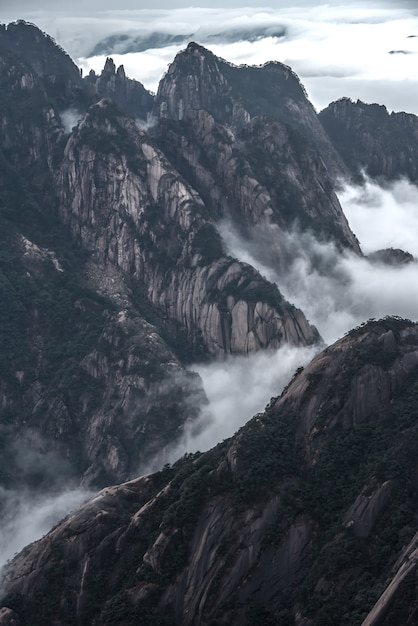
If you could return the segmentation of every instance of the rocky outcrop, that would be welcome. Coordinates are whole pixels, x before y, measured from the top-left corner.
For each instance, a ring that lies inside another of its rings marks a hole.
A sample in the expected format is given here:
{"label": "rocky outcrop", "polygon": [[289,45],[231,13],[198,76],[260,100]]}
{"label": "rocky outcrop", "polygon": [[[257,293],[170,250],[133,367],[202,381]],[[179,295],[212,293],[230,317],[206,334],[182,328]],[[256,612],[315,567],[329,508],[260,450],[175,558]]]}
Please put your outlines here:
{"label": "rocky outcrop", "polygon": [[145,124],[152,111],[154,98],[150,92],[146,90],[140,82],[130,79],[126,76],[123,65],[119,66],[117,70],[112,58],[107,58],[104,68],[100,76],[96,76],[93,69],[85,79],[85,84],[92,99],[110,98],[122,111]]}
{"label": "rocky outcrop", "polygon": [[254,117],[241,132],[236,134],[226,127],[216,122],[211,114],[203,110],[192,110],[185,113],[181,123],[176,124],[171,121],[161,121],[156,131],[159,143],[171,160],[199,192],[215,219],[224,218],[232,219],[242,229],[246,229],[249,237],[256,239],[253,227],[263,227],[273,224],[278,225],[281,231],[287,232],[296,227],[313,232],[319,238],[333,241],[339,246],[360,252],[358,242],[349,227],[322,161],[309,142],[293,132],[291,128],[266,117]]}
{"label": "rocky outcrop", "polygon": [[121,115],[108,100],[103,100],[92,109],[69,140],[57,182],[60,193],[60,211],[63,219],[69,226],[76,241],[92,252],[97,262],[114,265],[127,279],[138,282],[148,298],[159,309],[161,317],[181,326],[193,344],[200,342],[211,354],[246,353],[269,346],[278,348],[284,341],[299,345],[315,341],[319,336],[307,323],[302,313],[286,303],[275,286],[271,285],[249,266],[225,256],[220,237],[200,197],[180,176],[149,138],[129,119]]}
{"label": "rocky outcrop", "polygon": [[[418,376],[418,328],[412,322],[390,318],[361,327],[320,354],[304,371],[298,371],[286,390],[233,437],[205,454],[186,457],[159,473],[102,492],[19,556],[6,569],[4,606],[16,613],[23,624],[37,624],[38,616],[60,625],[70,618],[76,623],[117,621],[130,624],[140,618],[164,623],[169,614],[173,624],[251,624],[272,619],[315,626],[339,622],[381,624],[390,607],[390,623],[408,623],[402,616],[412,608],[402,581],[416,569],[416,541],[413,504],[416,497],[416,424],[414,410]],[[374,610],[385,580],[392,580]],[[322,445],[312,446],[314,428]],[[387,535],[403,538],[388,546]],[[54,595],[50,589],[52,571],[54,575]],[[367,391],[377,390],[368,403]],[[326,401],[332,410],[323,412]]]}
{"label": "rocky outcrop", "polygon": [[374,178],[381,177],[394,180],[404,176],[413,182],[418,182],[418,120],[417,116],[403,112],[395,113],[389,113],[384,105],[372,104],[367,104],[359,100],[354,102],[348,98],[344,98],[332,103],[319,114],[319,118],[330,138],[352,173],[358,177],[364,169],[369,176]]}
{"label": "rocky outcrop", "polygon": [[126,77],[123,66],[116,69],[112,59],[108,59],[102,72],[98,77],[93,70],[83,79],[82,73],[69,56],[52,38],[33,24],[21,20],[7,25],[0,25],[0,48],[2,56],[12,54],[36,76],[38,82],[55,108],[61,112],[71,110],[79,115],[85,113],[88,107],[104,97],[110,97],[125,113],[145,122],[153,107],[153,96],[141,83]]}
{"label": "rocky outcrop", "polygon": [[[414,347],[416,327],[398,329],[395,322],[392,329],[390,324],[373,327],[370,333],[362,332],[362,326],[350,332],[347,337],[340,340],[316,357],[292,383],[276,405],[277,410],[290,411],[300,416],[299,435],[304,442],[307,456],[313,463],[326,441],[327,433],[337,432],[342,428],[350,428],[366,423],[378,422],[384,414],[391,397],[399,394],[418,365],[418,351]],[[327,423],[326,431],[317,425]]]}
{"label": "rocky outcrop", "polygon": [[2,91],[0,114],[0,128],[2,168],[2,185],[7,185],[8,176],[17,176],[11,173],[11,168],[16,168],[19,174],[30,180],[35,191],[46,196],[49,191],[50,176],[64,134],[59,116],[56,109],[51,103],[42,82],[28,64],[20,60],[18,56],[8,50],[3,50],[0,59],[0,87]]}
{"label": "rocky outcrop", "polygon": [[82,78],[78,68],[66,52],[48,35],[33,24],[20,20],[16,22],[0,26],[0,45],[2,52],[6,51],[11,52],[19,58],[20,62],[26,64],[37,77],[48,95],[58,107],[84,102]]}
{"label": "rocky outcrop", "polygon": [[315,146],[324,160],[332,176],[347,174],[346,167],[321,126],[316,113],[296,75],[289,67],[277,62],[271,62],[261,66],[235,66],[226,62],[196,43],[190,43],[185,51],[179,53],[160,82],[155,103],[155,109],[158,117],[182,121],[188,111],[205,109],[219,122],[237,130],[243,129],[253,117],[267,116],[292,127]]}
{"label": "rocky outcrop", "polygon": [[[109,59],[101,76],[84,79],[69,57],[50,38],[34,26],[21,22],[0,28],[0,108],[1,168],[0,237],[2,248],[0,263],[0,378],[1,434],[6,452],[0,461],[1,484],[13,485],[54,482],[46,460],[63,461],[68,479],[101,486],[131,477],[151,456],[163,461],[167,445],[182,435],[182,425],[196,417],[204,397],[198,381],[185,373],[184,364],[211,356],[250,352],[289,343],[301,345],[318,341],[318,334],[301,312],[285,301],[277,289],[251,267],[226,256],[212,210],[151,139],[120,107],[135,115],[150,108],[153,98]],[[112,97],[119,106],[107,99],[94,106],[72,131],[63,128],[62,115],[69,107],[80,115],[103,93]],[[19,440],[41,470],[21,471],[18,461]]]}
{"label": "rocky outcrop", "polygon": [[[20,243],[22,257],[16,256],[13,269],[13,285],[7,282],[2,263],[0,275],[2,300],[11,304],[2,306],[0,339],[2,347],[0,397],[2,416],[0,431],[6,452],[0,464],[0,474],[7,485],[14,486],[35,480],[41,485],[59,482],[63,479],[99,486],[126,479],[136,474],[140,466],[154,458],[163,464],[167,447],[181,437],[184,424],[196,418],[205,398],[199,378],[185,370],[175,353],[162,337],[160,329],[146,321],[132,300],[131,292],[118,275],[90,262],[87,269],[90,287],[81,281],[76,272],[53,252],[36,245],[25,238]],[[7,320],[13,312],[16,317],[14,324]],[[5,245],[3,255],[12,255]],[[26,327],[26,334],[21,338],[21,327]],[[22,464],[21,455],[28,459]]]}
{"label": "rocky outcrop", "polygon": [[370,254],[369,254],[367,258],[374,263],[382,263],[388,265],[396,266],[400,266],[415,262],[417,261],[412,254],[403,250],[395,248],[387,248],[379,250]]}

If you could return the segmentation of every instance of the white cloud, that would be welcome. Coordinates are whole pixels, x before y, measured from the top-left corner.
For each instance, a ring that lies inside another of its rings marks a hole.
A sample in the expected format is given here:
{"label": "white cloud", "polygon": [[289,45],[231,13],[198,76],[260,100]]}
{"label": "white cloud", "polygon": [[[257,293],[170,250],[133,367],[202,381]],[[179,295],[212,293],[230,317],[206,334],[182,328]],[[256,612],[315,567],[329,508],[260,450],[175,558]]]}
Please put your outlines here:
{"label": "white cloud", "polygon": [[66,132],[67,133],[71,133],[73,128],[75,127],[82,118],[83,114],[78,111],[78,110],[74,108],[70,108],[61,112],[60,115],[62,123]]}
{"label": "white cloud", "polygon": [[[374,262],[350,253],[340,254],[332,244],[319,243],[312,235],[295,231],[284,235],[274,225],[265,231],[258,230],[251,242],[243,241],[232,227],[224,224],[221,231],[230,253],[258,268],[261,273],[277,284],[284,296],[303,311],[307,317],[318,329],[326,343],[331,343],[366,319],[395,315],[418,320],[418,292],[410,287],[418,283],[418,262],[396,267]],[[418,257],[418,245],[415,235],[418,225],[418,188],[405,181],[399,181],[385,189],[369,181],[364,188],[348,187],[340,194],[341,202],[352,228],[359,238],[365,252],[389,247],[403,248]]]}
{"label": "white cloud", "polygon": [[[300,76],[315,106],[320,110],[331,101],[344,96],[384,104],[391,110],[403,110],[418,113],[416,68],[418,49],[418,30],[418,15],[413,2],[382,2],[321,4],[317,2],[300,2],[295,6],[289,2],[275,2],[273,7],[261,2],[253,2],[249,8],[235,7],[239,3],[229,2],[220,9],[212,2],[209,7],[179,7],[182,3],[169,3],[170,8],[161,8],[161,3],[146,6],[124,0],[116,8],[103,2],[95,4],[83,3],[46,11],[37,2],[35,10],[17,1],[4,8],[3,19],[25,18],[33,21],[56,38],[83,67],[101,71],[106,56],[87,59],[88,54],[98,42],[111,35],[126,34],[130,40],[153,33],[179,34],[202,43],[219,55],[234,63],[258,64],[271,60],[277,60],[290,65]],[[109,49],[117,64],[124,64],[128,75],[141,81],[149,89],[156,91],[159,79],[178,50],[184,47],[185,43],[150,49],[140,53],[119,56]],[[280,38],[266,37],[257,41],[249,41],[252,31],[276,26],[286,26],[287,36]],[[238,30],[248,33],[242,41],[231,42],[232,33]],[[401,50],[410,54],[389,54]]]}
{"label": "white cloud", "polygon": [[340,201],[352,229],[357,235],[363,250],[367,254],[376,250],[390,247],[402,249],[409,252],[418,258],[418,188],[406,180],[400,180],[392,184],[386,190],[371,180],[368,180],[363,188],[348,186],[339,195]]}
{"label": "white cloud", "polygon": [[258,412],[263,411],[271,397],[279,395],[297,368],[305,366],[320,350],[320,346],[298,348],[286,345],[278,350],[269,350],[245,356],[230,356],[225,361],[206,364],[196,364],[190,368],[201,376],[209,404],[204,408],[196,421],[186,424],[183,435],[178,443],[167,450],[163,460],[160,456],[154,461],[139,469],[139,475],[160,469],[165,462],[173,462],[186,453],[207,450],[223,440],[230,437],[242,426]]}
{"label": "white cloud", "polygon": [[25,546],[37,540],[50,530],[50,528],[71,511],[93,495],[91,493],[79,489],[52,494],[35,495],[24,489],[20,490],[7,490],[0,487],[0,499],[2,512],[0,542],[0,568]]}

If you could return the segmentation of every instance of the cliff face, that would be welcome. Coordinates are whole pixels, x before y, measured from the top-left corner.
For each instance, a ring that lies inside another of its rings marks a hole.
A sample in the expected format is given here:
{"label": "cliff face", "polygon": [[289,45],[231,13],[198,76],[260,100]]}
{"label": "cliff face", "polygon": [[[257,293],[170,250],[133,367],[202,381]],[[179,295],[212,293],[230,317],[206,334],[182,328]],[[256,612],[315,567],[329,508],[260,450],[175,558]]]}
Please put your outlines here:
{"label": "cliff face", "polygon": [[63,106],[83,100],[82,91],[82,79],[79,69],[65,51],[50,37],[32,24],[23,21],[19,21],[6,25],[0,25],[0,45],[2,52],[6,50],[12,53],[28,66],[41,82],[48,96],[56,101],[57,106]]}
{"label": "cliff face", "polygon": [[0,124],[2,171],[3,184],[7,184],[7,180],[11,168],[16,168],[29,181],[32,189],[46,197],[49,193],[50,174],[54,166],[54,161],[59,154],[59,146],[62,145],[63,133],[61,122],[56,109],[49,99],[42,82],[32,69],[10,50],[2,50],[2,44],[0,40],[0,84],[1,88],[0,103]]}
{"label": "cliff face", "polygon": [[381,177],[392,179],[403,177],[409,178],[413,183],[418,181],[418,119],[415,115],[402,112],[398,113],[389,113],[385,107],[377,104],[367,104],[360,101],[354,102],[346,97],[330,104],[327,108],[319,113],[319,118],[323,126],[349,168],[354,175],[358,176],[363,168],[370,177]]}
{"label": "cliff face", "polygon": [[158,117],[178,120],[182,120],[188,111],[204,109],[214,116],[216,121],[227,125],[236,130],[244,128],[253,117],[266,116],[291,126],[316,147],[324,160],[332,176],[347,174],[346,167],[321,126],[316,113],[295,73],[287,66],[274,61],[258,67],[234,66],[219,58],[198,44],[190,43],[185,51],[179,53],[160,82],[155,103],[155,110]]}
{"label": "cliff face", "polygon": [[295,227],[313,232],[319,239],[332,240],[341,248],[348,248],[360,254],[358,242],[350,229],[334,191],[323,162],[311,144],[287,126],[267,117],[253,117],[241,131],[234,133],[226,126],[216,122],[213,116],[203,109],[186,112],[180,124],[162,120],[154,132],[159,144],[185,178],[189,179],[205,201],[214,219],[230,218],[251,237],[256,238],[255,228],[275,224],[285,233]]}
{"label": "cliff face", "polygon": [[[141,465],[157,455],[163,462],[163,450],[180,436],[185,422],[196,417],[205,399],[198,377],[187,373],[176,354],[173,339],[170,347],[161,335],[161,328],[146,321],[139,307],[132,301],[131,292],[117,274],[88,263],[89,286],[83,277],[86,267],[78,252],[70,253],[65,244],[67,234],[50,222],[52,240],[59,252],[38,245],[20,234],[13,223],[2,218],[2,257],[0,261],[0,343],[1,347],[0,376],[1,435],[4,451],[0,464],[0,477],[3,485],[13,489],[29,483],[35,488],[46,488],[63,479],[101,486],[133,476]],[[28,470],[22,474],[21,465],[22,457],[28,459]],[[39,209],[33,201],[31,215]]]}
{"label": "cliff face", "polygon": [[[48,468],[47,458],[55,458],[66,477],[99,486],[126,479],[138,470],[139,465],[159,453],[180,434],[182,425],[197,414],[204,395],[198,381],[186,373],[181,363],[187,350],[180,354],[181,341],[175,331],[162,338],[160,325],[147,298],[138,292],[134,303],[129,287],[103,265],[87,264],[86,253],[74,244],[56,211],[57,193],[55,182],[67,138],[55,102],[67,102],[71,90],[56,83],[60,98],[49,95],[45,83],[48,79],[43,55],[44,45],[72,68],[69,58],[35,27],[20,24],[2,31],[0,67],[1,94],[0,99],[1,175],[0,225],[2,253],[0,261],[0,344],[1,348],[0,381],[1,432],[5,453],[0,464],[1,483],[10,487],[33,482],[33,473],[40,484],[56,480]],[[25,455],[39,459],[28,473],[21,473],[18,462],[23,448]],[[16,36],[22,29],[29,33],[27,45]],[[32,65],[23,59],[34,45]],[[40,48],[38,61],[34,52],[38,43]]]}
{"label": "cliff face", "polygon": [[206,454],[186,457],[165,471],[105,490],[57,526],[51,533],[16,557],[6,570],[4,610],[15,611],[22,625],[47,619],[61,625],[71,618],[76,623],[135,623],[140,617],[149,623],[192,624],[255,624],[271,620],[294,624],[362,623],[367,624],[405,623],[412,602],[407,583],[416,573],[414,506],[416,495],[416,424],[414,408],[418,382],[418,328],[412,323],[390,318],[360,327],[319,355],[304,371],[298,373],[279,399],[272,399],[265,412],[254,417],[237,435]]}
{"label": "cliff face", "polygon": [[20,21],[6,25],[0,25],[0,49],[3,57],[11,54],[35,76],[47,96],[56,109],[61,112],[72,109],[82,114],[93,104],[104,97],[110,97],[122,111],[134,117],[146,120],[152,109],[154,98],[140,82],[127,78],[122,65],[117,70],[112,59],[108,58],[99,77],[92,71],[83,79],[81,72],[66,52],[48,35],[32,24]]}
{"label": "cliff face", "polygon": [[[114,96],[124,108],[142,88],[128,80],[109,60],[101,77],[83,81],[69,57],[34,26],[20,23],[1,30],[0,82],[1,194],[0,208],[2,255],[0,262],[1,316],[0,343],[2,349],[0,385],[2,418],[1,428],[6,454],[0,466],[2,484],[17,485],[30,479],[19,472],[16,454],[18,440],[30,454],[61,458],[73,480],[100,486],[132,477],[140,465],[155,456],[163,460],[165,447],[181,435],[183,424],[196,417],[205,397],[198,381],[183,369],[186,362],[233,353],[243,354],[289,342],[297,346],[316,341],[319,337],[302,313],[284,301],[277,288],[266,281],[252,268],[226,256],[210,209],[147,134],[107,99],[94,106],[70,135],[64,129],[59,112],[70,106],[85,107],[103,91]],[[54,480],[47,470],[39,480]]]}
{"label": "cliff face", "polygon": [[195,345],[200,341],[211,354],[243,353],[288,342],[298,345],[313,342],[318,336],[310,329],[302,313],[286,303],[278,291],[250,267],[225,256],[221,240],[204,204],[194,189],[189,187],[149,138],[131,120],[120,115],[109,101],[101,101],[82,122],[68,142],[57,182],[60,193],[60,210],[64,222],[68,224],[76,241],[92,252],[94,261],[100,264],[112,264],[127,278],[138,283],[163,317],[180,326]]}
{"label": "cliff face", "polygon": [[96,100],[105,97],[110,98],[122,111],[131,116],[146,121],[152,110],[154,99],[150,92],[148,92],[140,82],[128,78],[122,65],[117,68],[111,58],[107,58],[104,68],[99,77],[93,71],[84,79],[85,86],[92,100]]}

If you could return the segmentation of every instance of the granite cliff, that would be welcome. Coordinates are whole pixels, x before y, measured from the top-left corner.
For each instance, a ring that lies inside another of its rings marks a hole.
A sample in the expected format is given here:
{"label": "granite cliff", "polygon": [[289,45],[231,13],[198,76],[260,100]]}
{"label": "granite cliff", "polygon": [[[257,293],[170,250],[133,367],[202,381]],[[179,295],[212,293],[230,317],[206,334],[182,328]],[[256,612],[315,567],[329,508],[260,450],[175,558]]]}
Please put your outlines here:
{"label": "granite cliff", "polygon": [[[230,169],[224,181],[219,167],[211,194],[204,193],[209,181],[177,169],[183,154],[174,155],[164,132],[165,119],[152,137],[138,126],[138,118],[146,119],[154,98],[109,59],[101,75],[83,78],[73,62],[57,44],[33,25],[20,22],[1,28],[1,139],[3,320],[2,333],[2,428],[7,454],[2,464],[3,484],[18,484],[20,474],[12,457],[18,440],[41,458],[46,449],[69,463],[74,480],[101,485],[127,479],[141,463],[156,455],[163,457],[166,446],[182,433],[182,425],[197,415],[205,397],[196,378],[187,373],[184,366],[192,361],[277,347],[285,343],[304,346],[320,339],[301,312],[284,300],[276,286],[269,283],[253,268],[227,256],[216,223],[222,214],[214,208],[221,193],[231,195],[250,225],[269,217],[276,205],[277,195],[256,204],[258,181],[250,174],[243,177],[236,192],[235,169]],[[323,167],[318,165],[315,151],[304,162],[313,161],[310,183],[299,180],[292,195],[308,213],[321,192],[321,176],[329,187],[323,198],[324,210],[333,215],[342,238],[351,239]],[[80,121],[70,130],[62,121],[67,110],[75,110]],[[291,173],[284,178],[294,177],[299,157],[295,153]],[[282,142],[291,148],[293,139],[284,132]],[[312,182],[312,203],[303,199]],[[278,214],[277,220],[284,229],[290,225]],[[209,140],[205,148],[214,163]],[[211,119],[203,110],[198,115]]]}
{"label": "granite cliff", "polygon": [[343,162],[324,131],[300,81],[290,67],[277,62],[269,62],[262,66],[237,66],[230,64],[196,43],[190,43],[185,50],[179,53],[160,82],[155,101],[155,112],[158,117],[178,120],[182,120],[188,111],[204,109],[211,113],[217,121],[231,126],[233,130],[242,129],[254,117],[267,116],[279,122],[287,124],[312,143],[321,154],[332,175],[345,175],[347,171]]}

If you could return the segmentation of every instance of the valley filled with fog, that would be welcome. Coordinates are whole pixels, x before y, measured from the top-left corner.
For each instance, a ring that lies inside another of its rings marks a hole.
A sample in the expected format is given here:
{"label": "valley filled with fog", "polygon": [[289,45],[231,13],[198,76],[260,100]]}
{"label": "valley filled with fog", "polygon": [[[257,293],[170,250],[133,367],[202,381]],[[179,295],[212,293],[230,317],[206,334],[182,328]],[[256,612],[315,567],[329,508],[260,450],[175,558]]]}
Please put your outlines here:
{"label": "valley filled with fog", "polygon": [[[353,328],[370,319],[391,316],[400,316],[416,321],[418,308],[418,292],[410,287],[418,283],[418,262],[396,265],[391,265],[361,257],[352,253],[338,251],[332,243],[320,243],[311,235],[294,230],[290,235],[280,234],[275,226],[259,233],[260,239],[244,239],[232,225],[224,222],[219,227],[230,255],[256,267],[268,280],[275,282],[287,300],[302,309],[310,322],[316,326],[326,345],[331,344]],[[225,362],[193,367],[201,375],[210,403],[202,422],[206,419],[209,425],[201,432],[193,437],[193,428],[188,433],[182,452],[204,450],[234,433],[236,429],[267,404],[271,396],[277,396],[288,382],[296,369],[307,364],[324,345],[309,348],[296,348],[287,346],[275,352],[259,353],[245,357],[230,357]],[[418,243],[414,234],[418,231],[418,188],[405,180],[383,187],[369,180],[362,186],[345,186],[338,195],[351,227],[358,238],[365,255],[386,248],[403,249],[418,258]],[[252,390],[247,395],[241,392],[247,389]],[[287,250],[286,256],[277,252]]]}
{"label": "valley filled with fog", "polygon": [[[354,327],[372,318],[394,315],[415,320],[418,309],[418,292],[410,286],[418,283],[418,262],[401,265],[389,265],[350,253],[338,251],[333,244],[319,242],[309,233],[300,233],[296,226],[291,234],[280,234],[275,226],[258,233],[258,237],[244,239],[230,222],[222,222],[219,227],[229,254],[256,267],[268,280],[275,282],[287,300],[303,310],[310,322],[316,326],[326,345],[332,343]],[[186,425],[180,441],[166,451],[164,462],[173,462],[183,454],[206,450],[232,435],[256,413],[262,411],[272,396],[278,396],[297,368],[305,366],[325,345],[300,348],[286,346],[276,351],[259,352],[245,357],[231,356],[220,362],[192,365],[190,369],[200,373],[209,402],[197,421]],[[418,229],[418,189],[404,179],[384,187],[368,180],[364,186],[345,186],[338,194],[345,213],[365,255],[384,248],[400,248],[418,257],[418,243],[414,235]],[[18,490],[3,493],[9,513],[6,518],[0,543],[0,564],[3,564],[26,545],[40,537],[73,508],[89,497],[91,493],[78,488],[64,488],[62,480],[58,479],[44,494]],[[159,460],[138,468],[138,475],[160,469],[163,463]]]}

